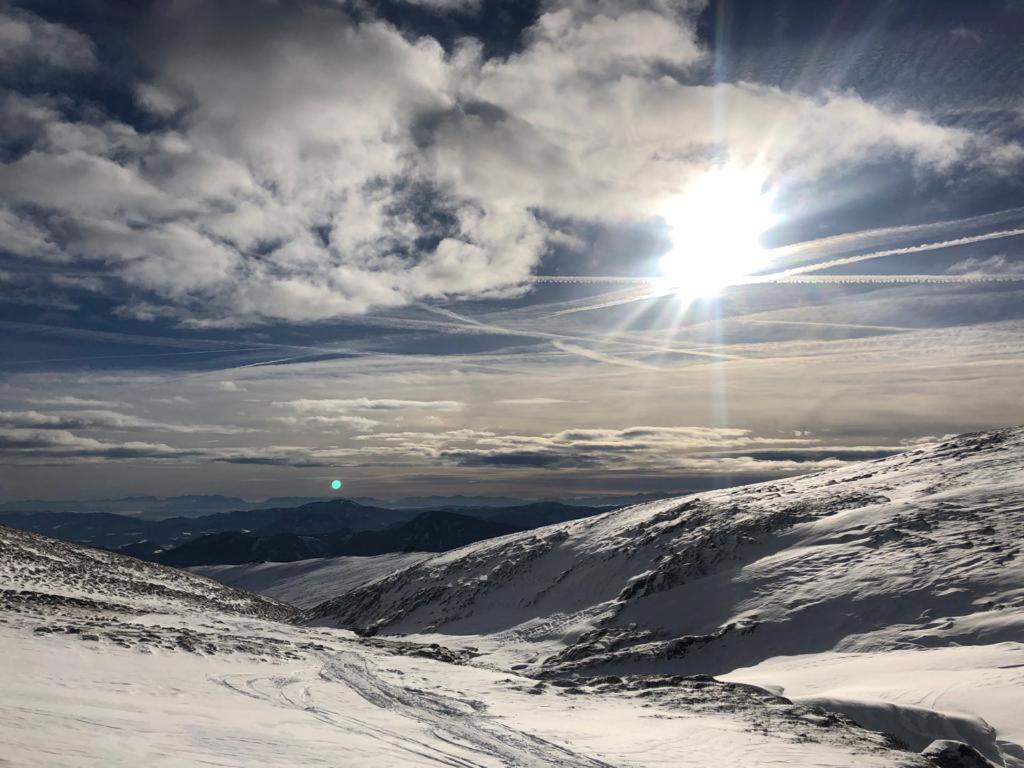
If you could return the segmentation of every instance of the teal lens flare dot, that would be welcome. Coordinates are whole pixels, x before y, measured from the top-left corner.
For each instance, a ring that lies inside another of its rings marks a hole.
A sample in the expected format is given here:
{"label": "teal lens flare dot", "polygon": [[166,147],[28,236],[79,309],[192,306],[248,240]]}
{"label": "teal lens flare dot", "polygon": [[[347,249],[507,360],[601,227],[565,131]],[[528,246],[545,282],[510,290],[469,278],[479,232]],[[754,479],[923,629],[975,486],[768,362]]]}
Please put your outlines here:
{"label": "teal lens flare dot", "polygon": [[332,489],[336,491],[341,489],[342,485],[342,480],[334,479],[330,484]]}

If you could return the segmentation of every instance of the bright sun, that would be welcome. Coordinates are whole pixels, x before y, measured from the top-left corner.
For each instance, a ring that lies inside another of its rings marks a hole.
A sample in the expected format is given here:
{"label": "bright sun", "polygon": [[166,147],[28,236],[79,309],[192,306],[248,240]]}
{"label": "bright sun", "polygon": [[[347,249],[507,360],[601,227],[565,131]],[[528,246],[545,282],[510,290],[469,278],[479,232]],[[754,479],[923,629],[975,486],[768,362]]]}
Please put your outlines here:
{"label": "bright sun", "polygon": [[665,280],[673,291],[692,298],[714,296],[726,287],[766,266],[767,259],[760,237],[776,220],[771,210],[772,198],[763,192],[763,178],[758,174],[742,170],[720,169],[705,175],[691,185],[684,194],[667,201],[660,213],[671,229],[672,249],[661,259],[661,267]]}

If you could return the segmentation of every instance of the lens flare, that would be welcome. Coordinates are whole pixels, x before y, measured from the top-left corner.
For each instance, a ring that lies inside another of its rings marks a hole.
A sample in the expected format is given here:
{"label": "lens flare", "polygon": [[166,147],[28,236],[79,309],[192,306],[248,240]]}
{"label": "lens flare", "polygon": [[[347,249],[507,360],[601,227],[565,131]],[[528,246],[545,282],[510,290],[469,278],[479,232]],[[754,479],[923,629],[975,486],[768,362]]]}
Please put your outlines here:
{"label": "lens flare", "polygon": [[767,266],[769,259],[761,242],[762,234],[776,223],[777,218],[772,211],[772,197],[764,192],[763,176],[748,170],[722,168],[709,173],[694,182],[684,194],[667,200],[660,213],[671,229],[672,249],[662,257],[661,266],[666,289],[690,298],[710,297],[719,294],[722,289]]}
{"label": "lens flare", "polygon": [[343,484],[341,480],[337,479],[332,480],[330,485],[332,490],[336,491],[341,489]]}

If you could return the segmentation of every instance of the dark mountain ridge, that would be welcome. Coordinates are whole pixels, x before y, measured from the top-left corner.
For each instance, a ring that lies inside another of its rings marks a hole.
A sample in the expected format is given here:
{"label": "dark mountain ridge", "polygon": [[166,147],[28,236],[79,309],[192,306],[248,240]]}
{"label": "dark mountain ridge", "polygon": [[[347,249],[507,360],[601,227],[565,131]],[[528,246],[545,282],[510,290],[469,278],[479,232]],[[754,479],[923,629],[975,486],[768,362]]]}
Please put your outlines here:
{"label": "dark mountain ridge", "polygon": [[[411,520],[425,512],[419,509],[390,509],[367,506],[348,499],[310,502],[297,507],[237,510],[196,517],[179,517],[155,520],[103,512],[0,512],[0,523],[84,545],[99,547],[146,559],[154,559],[158,553],[217,534],[231,533],[244,534],[249,538],[225,538],[218,541],[233,542],[227,550],[236,557],[247,548],[237,542],[250,541],[252,551],[243,562],[299,559],[301,552],[311,557],[342,553],[339,549],[349,536],[384,530]],[[438,526],[449,524],[455,527],[447,537],[440,535],[424,538],[427,548],[419,551],[442,551],[448,546],[433,542],[456,540],[460,531],[469,530],[461,519],[467,517],[494,524],[492,535],[578,519],[602,512],[605,508],[583,507],[553,502],[539,502],[525,505],[500,508],[470,508],[458,507],[431,511],[452,514],[433,518]],[[360,552],[347,553],[404,551],[411,543],[394,544],[389,537],[357,539],[351,546]],[[194,564],[233,563],[230,559],[210,560],[214,555],[209,541],[197,549],[190,549],[189,559],[199,558]],[[272,543],[255,544],[258,539],[287,534],[299,538],[277,539]],[[475,533],[463,543],[480,540],[481,536]],[[312,539],[323,540],[320,544],[312,544]]]}
{"label": "dark mountain ridge", "polygon": [[162,552],[147,551],[135,545],[121,552],[177,567],[224,564],[232,565],[254,562],[288,562],[313,558],[348,555],[355,556],[369,556],[397,552],[442,552],[482,540],[517,532],[523,529],[499,522],[444,511],[427,511],[416,515],[413,519],[392,525],[382,530],[366,530],[355,532],[345,529],[313,535],[301,535],[289,532],[222,532],[203,536]]}
{"label": "dark mountain ridge", "polygon": [[159,520],[145,520],[138,517],[106,513],[48,512],[0,512],[0,523],[82,544],[116,550],[143,541],[158,547],[167,548],[200,536],[231,531],[266,533],[323,533],[341,530],[370,530],[379,529],[412,518],[417,512],[369,507],[344,499],[308,503],[296,508],[291,507],[223,512],[194,518],[178,517]]}

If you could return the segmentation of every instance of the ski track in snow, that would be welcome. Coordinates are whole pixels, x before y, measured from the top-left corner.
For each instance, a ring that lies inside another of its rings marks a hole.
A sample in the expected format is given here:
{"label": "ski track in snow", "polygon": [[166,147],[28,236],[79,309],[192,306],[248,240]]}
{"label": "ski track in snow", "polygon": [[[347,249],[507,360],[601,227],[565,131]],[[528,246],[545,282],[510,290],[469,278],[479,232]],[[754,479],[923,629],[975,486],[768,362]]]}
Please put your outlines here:
{"label": "ski track in snow", "polygon": [[[958,437],[887,458],[802,477],[648,503],[591,518],[470,545],[359,586],[303,613],[308,623],[480,648],[479,663],[541,676],[709,673],[786,689],[786,695],[814,697],[918,739],[957,732],[983,734],[994,724],[997,734],[984,737],[991,758],[1014,768],[1024,768],[1024,684],[976,667],[977,675],[961,674],[955,689],[940,664],[900,685],[901,670],[885,659],[921,659],[931,649],[974,647],[973,664],[985,665],[986,649],[1000,643],[1024,656],[1024,429],[1009,429]],[[826,685],[856,659],[869,659],[861,700]],[[795,673],[806,659],[834,658],[815,678]],[[981,723],[976,727],[957,725],[958,711]]]}
{"label": "ski track in snow", "polygon": [[[0,758],[18,766],[129,765],[192,766],[298,765],[598,768],[664,766],[927,766],[918,752],[937,737],[968,740],[999,766],[1024,768],[1024,428],[964,436],[881,460],[787,480],[648,503],[586,519],[489,540],[393,569],[372,562],[329,601],[306,610],[295,627],[291,607],[190,574],[0,526],[0,653],[11,665],[0,691]],[[298,589],[296,577],[322,591],[345,564],[328,563],[261,569],[294,580],[267,588]],[[853,721],[903,737],[910,751]],[[345,627],[379,634],[358,640]]]}
{"label": "ski track in snow", "polygon": [[353,653],[344,653],[323,658],[317,681],[331,685],[345,685],[373,706],[399,715],[426,728],[441,743],[478,753],[480,759],[470,759],[440,749],[432,744],[374,726],[365,719],[333,710],[317,701],[315,681],[303,676],[223,676],[211,678],[217,683],[240,694],[279,706],[307,713],[347,734],[356,731],[384,740],[414,756],[457,768],[479,768],[493,763],[493,758],[508,766],[550,766],[554,768],[611,768],[610,764],[581,755],[544,739],[506,727],[486,714],[486,705],[479,701],[457,699],[441,693],[398,686],[387,682],[372,670],[365,658]]}

